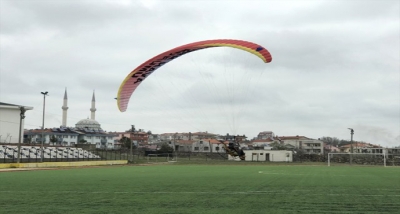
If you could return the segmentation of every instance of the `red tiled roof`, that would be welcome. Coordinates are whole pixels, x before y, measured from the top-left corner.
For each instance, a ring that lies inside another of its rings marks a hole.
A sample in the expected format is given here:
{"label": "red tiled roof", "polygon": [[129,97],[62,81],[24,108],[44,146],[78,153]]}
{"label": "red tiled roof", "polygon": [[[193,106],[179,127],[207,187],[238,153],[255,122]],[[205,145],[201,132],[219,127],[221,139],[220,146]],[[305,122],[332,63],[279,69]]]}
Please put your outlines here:
{"label": "red tiled roof", "polygon": [[195,132],[190,134],[194,135],[214,135],[216,134],[205,132]]}
{"label": "red tiled roof", "polygon": [[[380,146],[368,143],[364,143],[356,142],[354,144],[353,142],[353,147],[362,147],[377,148],[381,148]],[[350,148],[351,146],[351,144],[347,144],[340,147],[341,148]]]}
{"label": "red tiled roof", "polygon": [[[201,141],[205,141],[210,143],[211,144],[221,144],[221,142],[219,140],[215,139],[204,139]],[[227,144],[229,142],[227,141],[223,142],[223,143]]]}
{"label": "red tiled roof", "polygon": [[263,142],[271,142],[275,141],[270,138],[267,139],[255,139],[251,141],[252,143]]}
{"label": "red tiled roof", "polygon": [[312,138],[308,138],[304,136],[277,136],[275,137],[281,140],[287,140],[296,139],[300,139],[304,138],[306,139],[310,139]]}

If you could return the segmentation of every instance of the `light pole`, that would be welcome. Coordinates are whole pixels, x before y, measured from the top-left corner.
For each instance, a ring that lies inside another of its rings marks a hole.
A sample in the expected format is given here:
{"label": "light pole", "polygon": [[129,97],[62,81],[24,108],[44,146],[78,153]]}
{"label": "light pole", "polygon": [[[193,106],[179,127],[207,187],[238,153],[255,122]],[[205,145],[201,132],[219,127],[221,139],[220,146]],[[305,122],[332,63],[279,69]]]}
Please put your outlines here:
{"label": "light pole", "polygon": [[42,126],[42,131],[41,148],[41,162],[43,162],[44,156],[44,127],[45,111],[45,98],[48,94],[47,90],[46,92],[41,92],[42,95],[43,93],[43,109]]}
{"label": "light pole", "polygon": [[352,157],[353,153],[352,155],[353,151],[353,138],[354,130],[351,128],[347,128],[350,130],[351,134],[351,140],[350,155],[350,164],[352,164]]}
{"label": "light pole", "polygon": [[136,138],[135,133],[136,130],[134,125],[131,125],[131,132],[134,133],[129,136],[132,136],[133,134],[133,137],[130,137],[131,142],[130,147],[130,152],[131,162],[132,164],[134,160],[133,153],[133,143],[135,142],[132,140]]}
{"label": "light pole", "polygon": [[20,163],[20,159],[21,155],[20,153],[21,147],[21,143],[22,121],[25,117],[25,115],[26,109],[22,106],[19,107],[20,111],[20,120],[19,135],[18,148],[17,159],[17,163]]}

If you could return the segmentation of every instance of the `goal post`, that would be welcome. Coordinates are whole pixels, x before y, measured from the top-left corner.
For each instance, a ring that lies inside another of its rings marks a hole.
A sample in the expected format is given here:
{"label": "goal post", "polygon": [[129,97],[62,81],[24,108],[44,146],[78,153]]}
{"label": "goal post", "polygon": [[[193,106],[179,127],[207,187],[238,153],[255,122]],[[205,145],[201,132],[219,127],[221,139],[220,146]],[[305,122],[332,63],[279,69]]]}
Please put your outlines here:
{"label": "goal post", "polygon": [[386,168],[386,154],[384,153],[328,153],[328,166],[331,166],[333,162],[334,163],[348,164],[361,165],[382,165]]}
{"label": "goal post", "polygon": [[177,154],[171,153],[161,153],[159,154],[148,154],[147,157],[147,161],[148,163],[161,162],[177,162]]}

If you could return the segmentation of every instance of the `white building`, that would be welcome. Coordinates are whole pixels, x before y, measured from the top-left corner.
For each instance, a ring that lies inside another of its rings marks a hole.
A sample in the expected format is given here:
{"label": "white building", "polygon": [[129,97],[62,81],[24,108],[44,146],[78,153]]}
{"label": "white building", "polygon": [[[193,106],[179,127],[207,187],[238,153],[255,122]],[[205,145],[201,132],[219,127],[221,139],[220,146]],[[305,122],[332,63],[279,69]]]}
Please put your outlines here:
{"label": "white building", "polygon": [[[20,122],[21,116],[20,117],[21,111],[21,107],[22,107],[26,110],[31,110],[34,108],[32,107],[12,104],[0,102],[0,143],[18,143],[19,141]],[[23,141],[24,119],[22,119],[21,134],[21,142]]]}
{"label": "white building", "polygon": [[[244,150],[245,156],[245,161],[269,162],[292,162],[293,160],[293,152],[291,151],[277,150]],[[229,155],[229,159],[231,160],[235,160],[237,159]]]}
{"label": "white building", "polygon": [[[192,152],[215,153],[225,153],[224,147],[220,141],[215,139],[203,139],[201,140],[197,140],[192,143]],[[228,143],[226,142],[225,142],[226,144]]]}

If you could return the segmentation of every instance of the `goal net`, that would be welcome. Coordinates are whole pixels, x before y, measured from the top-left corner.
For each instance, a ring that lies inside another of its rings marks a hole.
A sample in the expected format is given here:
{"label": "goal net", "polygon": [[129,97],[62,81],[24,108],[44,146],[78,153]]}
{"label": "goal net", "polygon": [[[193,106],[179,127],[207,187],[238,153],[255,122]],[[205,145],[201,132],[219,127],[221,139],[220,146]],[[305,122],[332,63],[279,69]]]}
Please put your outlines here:
{"label": "goal net", "polygon": [[328,166],[335,165],[378,165],[387,167],[386,166],[386,155],[383,153],[328,153]]}
{"label": "goal net", "polygon": [[177,156],[176,154],[168,153],[162,153],[160,154],[148,154],[147,159],[148,163],[166,162],[177,162]]}

